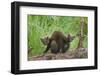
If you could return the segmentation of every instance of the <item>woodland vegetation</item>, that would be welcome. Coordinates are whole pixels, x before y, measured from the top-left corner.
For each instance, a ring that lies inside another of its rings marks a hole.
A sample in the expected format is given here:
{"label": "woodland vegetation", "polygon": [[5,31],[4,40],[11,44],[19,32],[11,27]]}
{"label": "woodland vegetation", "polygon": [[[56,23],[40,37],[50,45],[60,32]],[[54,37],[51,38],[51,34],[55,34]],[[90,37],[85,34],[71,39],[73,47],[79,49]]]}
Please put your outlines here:
{"label": "woodland vegetation", "polygon": [[[27,17],[28,21],[27,19],[28,26],[27,24],[28,28],[28,59],[31,60],[43,60],[47,59],[45,60],[58,59],[63,59],[80,58],[85,58],[89,57],[87,55],[88,48],[87,50],[88,46],[88,18],[86,17],[70,16],[51,16],[35,15],[28,15]],[[75,36],[75,38],[71,43],[71,45],[68,51],[63,55],[61,53],[61,55],[59,54],[56,56],[49,53],[47,55],[43,56],[42,56],[44,49],[45,51],[46,46],[44,45],[43,44],[40,39],[44,37],[50,37],[54,31],[59,31],[63,32],[66,37],[68,34],[72,34],[70,35]]]}

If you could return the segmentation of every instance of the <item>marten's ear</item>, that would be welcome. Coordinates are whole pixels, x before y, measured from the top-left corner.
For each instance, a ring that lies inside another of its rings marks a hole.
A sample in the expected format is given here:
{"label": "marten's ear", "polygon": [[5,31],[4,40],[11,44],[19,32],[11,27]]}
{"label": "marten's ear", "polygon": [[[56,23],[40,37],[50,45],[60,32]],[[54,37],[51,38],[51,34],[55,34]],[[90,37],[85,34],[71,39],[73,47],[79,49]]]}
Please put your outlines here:
{"label": "marten's ear", "polygon": [[47,37],[45,38],[49,40],[49,37]]}
{"label": "marten's ear", "polygon": [[46,40],[47,46],[48,44],[50,39],[47,35]]}
{"label": "marten's ear", "polygon": [[76,37],[74,36],[70,36],[72,35],[68,34],[67,38],[69,42],[74,41],[72,40]]}
{"label": "marten's ear", "polygon": [[69,33],[67,37],[70,38],[71,36]]}

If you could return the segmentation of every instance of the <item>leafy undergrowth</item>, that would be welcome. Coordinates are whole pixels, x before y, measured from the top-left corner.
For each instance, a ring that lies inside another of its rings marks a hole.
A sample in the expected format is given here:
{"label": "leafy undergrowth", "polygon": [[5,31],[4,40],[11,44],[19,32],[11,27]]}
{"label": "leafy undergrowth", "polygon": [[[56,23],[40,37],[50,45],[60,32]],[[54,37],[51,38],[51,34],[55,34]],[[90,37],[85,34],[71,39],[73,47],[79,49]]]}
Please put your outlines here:
{"label": "leafy undergrowth", "polygon": [[43,60],[52,60],[65,59],[77,59],[88,58],[88,49],[86,48],[81,48],[77,49],[68,51],[67,52],[63,54],[61,53],[57,54],[47,53],[45,55],[33,56],[28,58],[28,61]]}
{"label": "leafy undergrowth", "polygon": [[[28,57],[37,56],[41,55],[45,49],[47,47],[41,42],[41,38],[48,37],[50,38],[52,35],[54,31],[58,31],[62,32],[66,37],[69,34],[73,36],[77,36],[78,37],[74,37],[76,38],[71,42],[70,47],[69,49],[73,49],[77,48],[79,41],[79,37],[76,35],[80,34],[81,29],[80,28],[81,22],[81,18],[84,18],[84,24],[83,22],[84,26],[83,31],[84,38],[82,44],[83,42],[83,47],[87,48],[88,46],[88,17],[76,16],[64,16],[48,15],[36,15],[28,14],[27,17],[27,29],[28,27],[27,31],[28,29],[27,34],[28,42],[27,46],[28,44],[28,49],[31,50],[31,53],[28,53]],[[48,53],[47,54],[48,56]]]}

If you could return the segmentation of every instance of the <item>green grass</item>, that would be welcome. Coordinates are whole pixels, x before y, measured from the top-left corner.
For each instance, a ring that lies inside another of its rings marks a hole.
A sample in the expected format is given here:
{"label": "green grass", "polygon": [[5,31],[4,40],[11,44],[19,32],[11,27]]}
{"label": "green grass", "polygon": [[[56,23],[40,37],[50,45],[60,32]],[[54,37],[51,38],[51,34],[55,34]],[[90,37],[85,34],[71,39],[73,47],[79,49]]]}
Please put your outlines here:
{"label": "green grass", "polygon": [[[40,40],[40,38],[48,36],[50,37],[54,31],[59,31],[63,32],[67,37],[67,34],[70,34],[75,36],[75,35],[79,33],[80,29],[80,18],[82,17],[72,16],[47,16],[37,15],[39,16],[35,15],[28,15],[27,17],[28,21],[27,19],[28,23],[28,48],[32,48],[32,55],[38,55],[42,54],[45,48],[45,47]],[[85,46],[83,47],[87,47],[87,23],[88,21],[87,17],[84,17],[85,22],[84,25],[84,35],[86,35],[84,39],[83,45]],[[75,38],[71,44],[71,47],[69,48],[75,49],[77,46],[78,42],[78,38]]]}

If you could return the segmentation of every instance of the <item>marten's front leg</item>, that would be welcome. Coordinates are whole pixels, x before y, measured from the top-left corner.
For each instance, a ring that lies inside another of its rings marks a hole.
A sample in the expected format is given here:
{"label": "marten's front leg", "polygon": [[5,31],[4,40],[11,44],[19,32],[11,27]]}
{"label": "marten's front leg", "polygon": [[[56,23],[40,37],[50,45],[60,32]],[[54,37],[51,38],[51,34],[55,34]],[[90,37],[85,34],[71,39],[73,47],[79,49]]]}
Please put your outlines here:
{"label": "marten's front leg", "polygon": [[45,52],[44,50],[43,54],[47,53],[50,48],[51,40],[50,40],[47,46]]}
{"label": "marten's front leg", "polygon": [[44,54],[47,53],[50,47],[50,45],[47,45],[46,50],[45,49]]}

